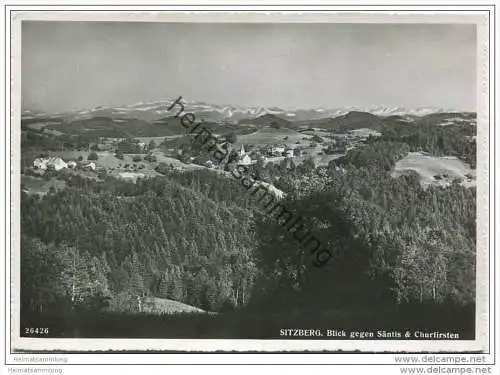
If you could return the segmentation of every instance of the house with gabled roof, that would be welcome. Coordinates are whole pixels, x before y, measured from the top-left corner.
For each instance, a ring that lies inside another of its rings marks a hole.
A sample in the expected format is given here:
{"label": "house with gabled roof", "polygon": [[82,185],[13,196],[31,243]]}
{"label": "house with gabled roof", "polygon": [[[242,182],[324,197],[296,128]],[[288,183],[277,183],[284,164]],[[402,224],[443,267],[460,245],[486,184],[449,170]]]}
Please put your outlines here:
{"label": "house with gabled roof", "polygon": [[38,158],[34,160],[33,165],[34,168],[43,170],[52,169],[53,169],[57,171],[68,167],[67,163],[62,159],[59,157],[47,157],[45,158]]}

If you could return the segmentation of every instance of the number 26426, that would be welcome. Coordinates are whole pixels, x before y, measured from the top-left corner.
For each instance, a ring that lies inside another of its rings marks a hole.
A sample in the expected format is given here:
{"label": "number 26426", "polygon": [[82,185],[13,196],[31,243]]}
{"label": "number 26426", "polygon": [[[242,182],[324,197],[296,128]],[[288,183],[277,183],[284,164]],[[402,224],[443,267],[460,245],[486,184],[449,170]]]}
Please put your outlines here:
{"label": "number 26426", "polygon": [[49,328],[46,327],[42,328],[41,328],[28,327],[24,329],[24,333],[28,335],[45,335],[49,333]]}

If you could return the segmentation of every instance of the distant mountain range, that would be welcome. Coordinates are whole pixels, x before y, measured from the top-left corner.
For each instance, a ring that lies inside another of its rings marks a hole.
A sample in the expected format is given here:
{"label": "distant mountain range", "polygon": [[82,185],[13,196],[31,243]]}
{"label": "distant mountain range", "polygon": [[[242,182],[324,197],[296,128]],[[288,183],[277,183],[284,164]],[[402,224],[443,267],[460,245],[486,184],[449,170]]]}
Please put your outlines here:
{"label": "distant mountain range", "polygon": [[[267,115],[273,115],[290,122],[297,122],[330,119],[345,115],[351,112],[364,112],[379,116],[399,116],[408,117],[423,116],[434,113],[457,112],[448,109],[430,108],[407,109],[400,107],[388,107],[374,106],[367,108],[358,108],[354,107],[331,109],[318,108],[310,109],[286,110],[277,107],[217,105],[200,102],[185,102],[185,111],[194,113],[197,119],[212,122],[225,122],[236,123],[261,117]],[[154,121],[174,115],[180,107],[176,105],[170,112],[168,109],[173,100],[160,100],[146,103],[141,102],[132,104],[112,107],[101,106],[90,109],[55,113],[49,113],[25,110],[22,115],[23,119],[52,118],[64,118],[66,122],[88,119],[94,117],[106,117],[114,119],[135,119],[145,121]]]}
{"label": "distant mountain range", "polygon": [[[347,109],[335,110],[312,109],[286,112],[279,109],[262,107],[238,108],[230,106],[216,106],[203,103],[185,103],[184,110],[195,114],[195,122],[204,121],[204,128],[211,127],[215,133],[226,134],[233,132],[240,135],[254,132],[260,128],[269,127],[279,129],[287,128],[294,130],[310,128],[318,128],[343,133],[351,130],[367,128],[381,132],[387,125],[447,125],[460,123],[476,125],[476,113],[425,109],[409,111],[401,109],[378,109],[371,112]],[[179,118],[175,118],[181,107],[177,105],[168,112],[171,101],[160,101],[149,103],[138,103],[126,106],[114,107],[98,107],[87,110],[48,114],[43,112],[24,111],[21,122],[22,128],[41,129],[45,132],[90,136],[121,138],[122,137],[159,137],[184,134],[185,130],[179,123]]]}

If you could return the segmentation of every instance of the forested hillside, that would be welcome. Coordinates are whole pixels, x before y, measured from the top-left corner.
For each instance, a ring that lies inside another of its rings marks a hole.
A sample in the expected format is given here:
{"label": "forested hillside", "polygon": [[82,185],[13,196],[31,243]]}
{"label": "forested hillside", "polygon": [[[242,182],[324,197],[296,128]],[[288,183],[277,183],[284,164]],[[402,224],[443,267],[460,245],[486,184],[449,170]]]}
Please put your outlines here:
{"label": "forested hillside", "polygon": [[[23,272],[28,277],[38,277],[32,267],[38,267],[29,257],[54,252],[59,266],[68,270],[67,262],[72,262],[70,275],[54,283],[68,284],[78,274],[84,280],[99,280],[99,285],[85,287],[86,281],[78,281],[74,290],[61,291],[82,301],[93,294],[112,297],[112,305],[118,308],[138,294],[167,297],[211,310],[243,306],[249,302],[254,282],[258,274],[267,287],[261,289],[289,287],[301,295],[312,296],[300,279],[295,280],[290,274],[308,273],[320,283],[327,282],[325,277],[341,277],[343,287],[353,287],[364,275],[369,286],[373,278],[387,280],[386,291],[394,301],[452,300],[462,303],[474,301],[475,218],[475,190],[456,185],[449,188],[421,188],[415,175],[393,179],[390,174],[371,168],[353,168],[343,172],[331,170],[321,177],[316,171],[287,173],[292,197],[283,204],[309,221],[314,234],[333,249],[335,256],[324,269],[304,269],[301,250],[291,236],[285,236],[271,216],[262,214],[241,186],[214,173],[178,173],[132,184],[110,180],[104,183],[72,178],[69,189],[41,198],[23,195],[22,207],[23,251]],[[48,302],[42,299],[30,303],[42,306]],[[329,304],[328,299],[320,298],[321,303]],[[266,280],[271,275],[281,280]],[[343,269],[343,277],[337,268]]]}
{"label": "forested hillside", "polygon": [[258,268],[263,271],[264,283],[268,288],[256,288],[266,291],[265,303],[273,304],[285,289],[307,306],[318,303],[324,306],[337,307],[352,303],[363,305],[369,301],[370,306],[398,302],[422,303],[427,302],[438,303],[447,302],[467,304],[475,301],[475,250],[476,234],[475,211],[475,189],[467,189],[457,183],[446,189],[434,187],[423,189],[418,182],[418,175],[409,175],[394,179],[384,170],[369,168],[355,168],[340,172],[331,170],[321,176],[314,172],[300,176],[287,175],[287,186],[295,193],[285,204],[289,210],[300,213],[306,225],[323,244],[327,244],[333,255],[323,268],[316,268],[303,261],[308,255],[293,238],[273,235],[280,230],[274,219],[264,219],[258,227],[259,245],[257,249]]}
{"label": "forested hillside", "polygon": [[[371,137],[362,145],[324,167],[316,168],[310,159],[298,165],[291,161],[264,164],[260,162],[249,167],[249,174],[273,184],[288,194],[280,205],[301,218],[303,225],[290,233],[276,219],[276,215],[261,205],[237,180],[210,170],[178,171],[167,168],[160,177],[138,179],[136,183],[104,175],[98,181],[52,170],[52,175],[66,182],[66,188],[43,196],[22,194],[21,218],[22,222],[22,309],[27,321],[40,314],[86,313],[96,317],[105,312],[122,316],[140,312],[139,298],[165,298],[222,314],[236,323],[239,315],[258,319],[259,314],[320,314],[326,327],[332,323],[328,314],[348,310],[346,318],[368,308],[379,311],[396,306],[412,306],[412,312],[425,305],[434,308],[469,308],[475,304],[476,226],[476,189],[463,187],[457,180],[446,187],[436,186],[422,187],[417,173],[409,173],[397,178],[390,175],[395,163],[411,151],[425,151],[434,155],[455,155],[475,166],[475,129],[464,125],[429,128],[394,124],[387,126],[381,138]],[[310,262],[311,254],[297,239],[306,228],[331,255],[320,268]],[[390,315],[379,313],[386,325],[395,322]],[[221,317],[212,327],[214,333],[226,318]],[[178,327],[187,327],[191,322],[186,320]],[[469,323],[473,325],[474,317],[467,314]],[[228,327],[227,337],[235,334]]]}
{"label": "forested hillside", "polygon": [[[70,181],[70,188],[56,194],[49,194],[43,199],[24,195],[22,202],[23,254],[23,275],[34,278],[23,284],[28,286],[36,284],[38,265],[32,259],[51,253],[54,257],[53,274],[57,267],[65,270],[61,277],[44,286],[51,299],[68,295],[84,306],[92,297],[111,297],[111,308],[128,310],[138,296],[146,295],[169,298],[198,306],[208,310],[215,310],[242,305],[248,301],[254,277],[252,216],[252,212],[218,196],[223,191],[205,181],[197,190],[185,187],[169,178],[157,178],[133,184],[120,181],[101,183],[80,179]],[[47,308],[48,303],[42,295],[39,299],[27,294],[26,303],[41,309]],[[203,182],[203,175],[196,180],[186,180],[184,176],[178,176],[184,184]],[[58,290],[60,285],[66,285],[66,290]]]}

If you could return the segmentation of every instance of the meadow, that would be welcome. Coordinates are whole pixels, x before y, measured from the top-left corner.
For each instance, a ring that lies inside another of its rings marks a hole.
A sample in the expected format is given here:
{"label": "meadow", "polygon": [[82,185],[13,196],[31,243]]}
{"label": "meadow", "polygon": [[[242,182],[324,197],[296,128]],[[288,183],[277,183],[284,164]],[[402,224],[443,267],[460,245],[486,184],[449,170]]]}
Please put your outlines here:
{"label": "meadow", "polygon": [[[447,185],[456,178],[460,179],[465,186],[475,186],[476,182],[475,178],[476,174],[475,170],[471,169],[469,165],[456,157],[451,156],[443,157],[430,155],[420,152],[410,152],[407,156],[396,162],[393,174],[396,177],[401,175],[410,170],[417,172],[421,179],[421,183],[425,186],[436,184],[443,186]],[[439,176],[437,180],[435,176]],[[448,176],[443,178],[440,176]]]}
{"label": "meadow", "polygon": [[263,145],[280,144],[294,145],[298,142],[306,144],[303,139],[307,136],[292,129],[284,128],[280,128],[278,129],[270,127],[264,127],[253,133],[241,135],[239,135],[237,140],[238,144],[261,144]]}

